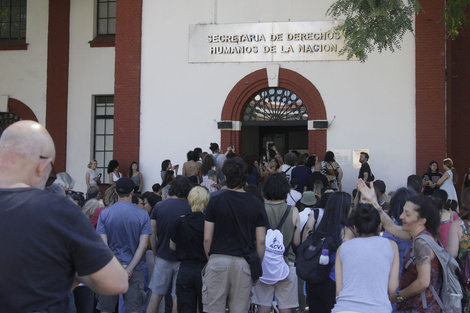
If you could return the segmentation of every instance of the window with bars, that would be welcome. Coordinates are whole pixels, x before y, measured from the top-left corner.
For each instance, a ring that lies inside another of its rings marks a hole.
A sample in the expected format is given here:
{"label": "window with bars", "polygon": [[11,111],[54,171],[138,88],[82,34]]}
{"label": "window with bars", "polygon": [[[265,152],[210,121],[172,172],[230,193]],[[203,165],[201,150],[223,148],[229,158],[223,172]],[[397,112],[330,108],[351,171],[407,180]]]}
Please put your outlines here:
{"label": "window with bars", "polygon": [[101,183],[109,183],[109,177],[107,171],[108,162],[113,159],[113,147],[114,125],[114,95],[109,95],[107,96],[95,96],[94,125],[94,139],[93,158],[97,160],[98,165],[96,171],[102,174]]}
{"label": "window with bars", "polygon": [[116,0],[97,0],[97,35],[114,35],[116,31],[115,32],[116,26]]}
{"label": "window with bars", "polygon": [[0,40],[9,40],[26,39],[26,0],[0,0]]}

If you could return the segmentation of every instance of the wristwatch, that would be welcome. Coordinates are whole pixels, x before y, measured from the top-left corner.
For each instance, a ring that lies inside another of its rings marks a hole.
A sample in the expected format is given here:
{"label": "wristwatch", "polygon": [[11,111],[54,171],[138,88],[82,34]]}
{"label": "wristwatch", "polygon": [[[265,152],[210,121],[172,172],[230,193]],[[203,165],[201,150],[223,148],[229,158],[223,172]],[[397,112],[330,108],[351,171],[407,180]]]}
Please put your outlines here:
{"label": "wristwatch", "polygon": [[399,295],[399,293],[401,291],[397,291],[396,294],[396,301],[397,303],[401,302],[405,300],[406,299]]}

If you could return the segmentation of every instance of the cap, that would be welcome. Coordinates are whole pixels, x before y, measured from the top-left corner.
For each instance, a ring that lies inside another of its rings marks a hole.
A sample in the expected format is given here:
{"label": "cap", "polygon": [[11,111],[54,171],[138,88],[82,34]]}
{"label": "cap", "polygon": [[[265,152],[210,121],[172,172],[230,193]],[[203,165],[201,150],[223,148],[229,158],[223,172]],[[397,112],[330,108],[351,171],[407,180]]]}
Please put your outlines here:
{"label": "cap", "polygon": [[134,188],[134,183],[130,178],[126,177],[121,177],[116,183],[116,189],[117,193],[122,194],[126,194],[131,192]]}
{"label": "cap", "polygon": [[300,201],[303,204],[309,206],[313,205],[317,203],[317,199],[314,192],[312,191],[305,191]]}

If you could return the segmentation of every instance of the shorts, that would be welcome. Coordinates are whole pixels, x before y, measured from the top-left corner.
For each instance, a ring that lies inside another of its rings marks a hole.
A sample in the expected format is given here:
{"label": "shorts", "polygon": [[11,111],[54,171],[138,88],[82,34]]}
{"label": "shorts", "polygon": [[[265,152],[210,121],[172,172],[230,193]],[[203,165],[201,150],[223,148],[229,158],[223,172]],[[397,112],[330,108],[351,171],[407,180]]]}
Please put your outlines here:
{"label": "shorts", "polygon": [[231,313],[246,313],[249,309],[251,297],[251,291],[252,283],[250,266],[243,257],[238,257],[226,255],[220,255],[214,254],[210,256],[208,263],[203,271],[202,303],[204,308],[204,312],[211,313],[216,313],[225,312],[227,301]]}
{"label": "shorts", "polygon": [[270,307],[275,295],[277,304],[279,309],[287,309],[296,308],[299,306],[298,299],[298,283],[296,271],[294,263],[289,262],[289,274],[285,279],[272,285],[265,284],[261,282],[254,286],[253,289],[252,303],[259,305]]}
{"label": "shorts", "polygon": [[[141,310],[145,301],[147,296],[144,289],[144,279],[142,270],[134,270],[134,271],[129,281],[129,287],[127,292],[123,296],[125,306],[127,312],[137,312]],[[110,312],[114,312],[119,295],[111,296],[98,295],[97,309],[101,311]]]}
{"label": "shorts", "polygon": [[155,260],[154,270],[153,271],[149,286],[153,293],[160,295],[166,295],[168,291],[170,284],[172,284],[172,288],[171,295],[176,298],[176,280],[179,268],[180,262],[178,261],[168,261],[157,257]]}

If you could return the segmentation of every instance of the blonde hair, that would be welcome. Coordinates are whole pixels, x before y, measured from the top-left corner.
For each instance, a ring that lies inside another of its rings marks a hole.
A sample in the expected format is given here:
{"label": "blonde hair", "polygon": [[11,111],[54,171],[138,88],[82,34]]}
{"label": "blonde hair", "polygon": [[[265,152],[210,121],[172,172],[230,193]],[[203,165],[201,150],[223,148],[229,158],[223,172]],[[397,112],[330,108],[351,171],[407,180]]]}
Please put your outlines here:
{"label": "blonde hair", "polygon": [[447,158],[443,160],[443,164],[451,170],[453,174],[453,183],[456,184],[458,180],[459,177],[457,172],[453,166],[453,162],[451,158]]}
{"label": "blonde hair", "polygon": [[198,186],[194,187],[193,187],[189,193],[187,198],[192,210],[192,212],[202,212],[207,205],[209,201],[209,192],[205,188]]}
{"label": "blonde hair", "polygon": [[95,159],[91,159],[93,160],[90,160],[87,166],[89,168],[91,168],[91,164],[94,162],[98,163],[97,162]]}
{"label": "blonde hair", "polygon": [[94,199],[89,199],[82,208],[82,212],[86,215],[88,219],[91,219],[95,212],[99,207],[103,207],[103,203],[101,201]]}
{"label": "blonde hair", "polygon": [[117,202],[118,200],[118,198],[116,192],[115,193],[116,189],[115,186],[111,186],[106,190],[104,194],[103,201],[105,206],[109,206]]}

